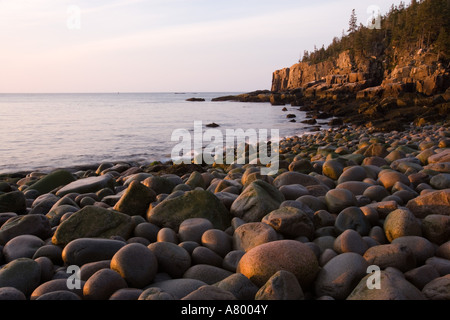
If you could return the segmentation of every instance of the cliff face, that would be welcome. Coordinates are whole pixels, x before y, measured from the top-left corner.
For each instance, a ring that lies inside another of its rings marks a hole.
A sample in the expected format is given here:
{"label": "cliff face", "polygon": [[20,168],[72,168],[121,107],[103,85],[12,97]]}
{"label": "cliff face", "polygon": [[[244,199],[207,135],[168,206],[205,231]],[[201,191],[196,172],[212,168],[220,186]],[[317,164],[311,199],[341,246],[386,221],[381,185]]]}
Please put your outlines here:
{"label": "cliff face", "polygon": [[275,71],[272,80],[272,92],[279,93],[302,89],[306,97],[327,98],[334,98],[338,95],[354,96],[360,99],[370,99],[376,96],[396,96],[402,92],[415,92],[430,96],[444,91],[448,88],[450,81],[448,66],[442,65],[438,60],[438,55],[420,49],[414,56],[407,55],[401,56],[391,72],[386,66],[386,61],[376,57],[364,58],[352,56],[348,51],[342,52],[337,59],[327,61],[316,64],[312,64],[301,62],[290,67]]}

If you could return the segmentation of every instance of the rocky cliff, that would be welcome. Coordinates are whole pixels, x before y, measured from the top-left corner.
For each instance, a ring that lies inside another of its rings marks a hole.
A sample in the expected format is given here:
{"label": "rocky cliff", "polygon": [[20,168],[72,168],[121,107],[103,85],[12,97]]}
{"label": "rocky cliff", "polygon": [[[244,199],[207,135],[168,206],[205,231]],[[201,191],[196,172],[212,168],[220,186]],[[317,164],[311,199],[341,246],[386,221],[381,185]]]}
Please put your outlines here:
{"label": "rocky cliff", "polygon": [[344,121],[372,126],[380,130],[391,130],[407,123],[414,121],[420,125],[432,121],[449,119],[450,103],[450,65],[446,65],[440,61],[438,55],[429,50],[420,49],[413,54],[402,52],[394,52],[393,56],[371,57],[355,57],[348,51],[342,52],[337,58],[314,64],[301,62],[289,67],[273,72],[270,102],[274,105],[290,104],[294,106],[302,106],[305,111],[325,112],[330,115],[341,117]]}

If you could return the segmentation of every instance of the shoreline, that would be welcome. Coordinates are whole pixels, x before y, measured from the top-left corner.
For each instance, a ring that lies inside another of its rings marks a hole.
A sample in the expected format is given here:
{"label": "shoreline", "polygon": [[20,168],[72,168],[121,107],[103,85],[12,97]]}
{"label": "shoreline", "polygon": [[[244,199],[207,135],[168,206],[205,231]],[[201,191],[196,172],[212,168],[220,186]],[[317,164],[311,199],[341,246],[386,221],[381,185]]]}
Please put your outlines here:
{"label": "shoreline", "polygon": [[[448,126],[434,125],[419,127],[413,125],[405,131],[372,133],[363,126],[343,126],[298,137],[284,138],[280,144],[280,171],[275,176],[263,176],[258,165],[173,165],[156,162],[142,167],[118,163],[105,163],[54,171],[48,174],[30,173],[24,177],[0,175],[0,243],[0,291],[17,299],[55,299],[63,293],[72,299],[119,300],[157,299],[161,297],[176,300],[193,298],[200,300],[212,297],[221,300],[281,299],[286,296],[303,300],[391,300],[444,299],[446,294],[436,294],[446,283],[450,266],[450,130]],[[83,272],[91,264],[97,271],[83,280],[81,290],[72,290],[64,286],[51,287],[52,281],[66,282],[68,265],[80,266]],[[44,262],[47,275],[45,279],[37,280],[29,273],[17,277],[4,271],[25,265],[32,269]],[[381,283],[386,290],[368,290],[366,268],[371,265],[379,266]],[[295,287],[275,286],[276,281],[290,281]],[[178,260],[176,269],[163,261],[173,260],[174,254]],[[99,281],[121,284],[109,286],[98,286]],[[292,259],[296,252],[301,252],[302,259]],[[144,275],[142,264],[153,272]],[[75,252],[89,252],[89,258]]]}

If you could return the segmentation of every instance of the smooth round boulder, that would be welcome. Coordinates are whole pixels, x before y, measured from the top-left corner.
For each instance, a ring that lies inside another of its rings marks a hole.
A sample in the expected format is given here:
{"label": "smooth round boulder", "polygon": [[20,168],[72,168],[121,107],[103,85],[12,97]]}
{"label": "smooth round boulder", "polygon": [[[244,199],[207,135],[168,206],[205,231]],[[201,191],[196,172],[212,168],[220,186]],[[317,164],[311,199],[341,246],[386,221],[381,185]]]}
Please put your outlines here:
{"label": "smooth round boulder", "polygon": [[120,289],[118,290],[110,296],[109,300],[129,301],[133,301],[138,300],[143,291],[142,289],[132,288],[123,288],[125,289]]}
{"label": "smooth round boulder", "polygon": [[387,238],[389,242],[392,242],[394,239],[406,236],[422,236],[422,230],[421,225],[419,221],[408,209],[404,208],[400,208],[388,214],[384,222],[383,227]]}
{"label": "smooth round boulder", "polygon": [[369,265],[365,259],[359,254],[352,252],[347,252],[338,255],[327,262],[319,272],[314,284],[315,292],[317,296],[330,296],[337,300],[341,300],[346,299],[362,278],[367,275],[367,269]]}
{"label": "smooth round boulder", "polygon": [[0,270],[0,287],[13,287],[20,291],[27,296],[31,294],[35,288],[39,286],[41,275],[41,269],[39,263],[31,259],[27,258],[19,258],[14,260],[3,266]]}
{"label": "smooth round boulder", "polygon": [[240,273],[233,273],[233,274],[219,282],[213,285],[230,292],[239,300],[254,300],[256,294],[259,288],[252,282],[246,277]]}
{"label": "smooth round boulder", "polygon": [[378,180],[387,190],[391,190],[391,189],[395,184],[395,183],[399,181],[403,183],[408,186],[410,185],[410,182],[408,178],[405,174],[393,170],[387,169],[381,171],[378,176]]}
{"label": "smooth round boulder", "polygon": [[347,229],[334,240],[333,247],[334,251],[338,253],[354,252],[358,254],[363,255],[368,248],[366,243],[358,232],[352,229]]}
{"label": "smooth round boulder", "polygon": [[87,263],[104,260],[110,260],[119,249],[120,249],[127,244],[123,241],[107,239],[85,238],[82,238],[73,240],[64,247],[62,254],[63,261],[68,265],[74,265],[81,266]]}
{"label": "smooth round boulder", "polygon": [[357,204],[357,201],[354,195],[351,191],[344,189],[332,189],[325,194],[325,199],[328,209],[330,213],[338,213],[346,208],[358,205]]}
{"label": "smooth round boulder", "polygon": [[207,284],[211,285],[220,281],[232,275],[233,273],[220,267],[209,265],[202,264],[198,264],[191,267],[183,274],[183,278],[196,279],[204,282]]}
{"label": "smooth round boulder", "polygon": [[377,185],[372,185],[374,186],[369,186],[363,193],[363,195],[367,197],[373,201],[379,202],[390,195],[390,193],[383,186]]}
{"label": "smooth round boulder", "polygon": [[246,253],[241,259],[237,268],[237,272],[242,273],[259,287],[261,287],[277,272],[281,270],[291,271],[296,276],[300,286],[304,289],[308,288],[314,280],[319,270],[319,265],[316,256],[310,247],[303,243],[293,240],[279,240],[257,246]]}
{"label": "smooth round boulder", "polygon": [[151,223],[147,222],[142,222],[144,223],[139,223],[135,228],[133,232],[134,236],[137,237],[142,237],[148,240],[152,243],[157,241],[157,235],[161,228]]}
{"label": "smooth round boulder", "polygon": [[36,236],[32,235],[20,235],[8,241],[3,248],[3,254],[6,262],[10,262],[19,258],[32,258],[36,251],[45,244],[43,240]]}
{"label": "smooth round boulder", "polygon": [[19,301],[26,300],[26,297],[23,292],[13,287],[4,287],[0,288],[0,301]]}
{"label": "smooth round boulder", "polygon": [[59,290],[61,291],[55,291],[46,293],[35,299],[41,301],[43,300],[58,301],[83,300],[78,296],[78,295],[72,292],[64,290]]}
{"label": "smooth round boulder", "polygon": [[415,257],[417,265],[423,265],[427,259],[433,257],[436,251],[435,246],[427,239],[420,236],[402,236],[404,237],[399,237],[395,239],[390,243],[395,244],[400,244],[404,245],[410,249]]}
{"label": "smooth round boulder", "polygon": [[294,184],[292,185],[284,185],[279,188],[279,190],[284,196],[286,200],[294,200],[304,195],[308,195],[309,193],[308,189],[305,187],[299,184]]}
{"label": "smooth round boulder", "polygon": [[361,166],[354,166],[350,167],[346,167],[344,171],[340,176],[337,182],[339,184],[350,181],[363,181],[366,177],[367,179],[367,171]]}
{"label": "smooth round boulder", "polygon": [[204,232],[201,238],[201,244],[205,247],[210,249],[218,254],[223,257],[229,253],[232,249],[232,237],[225,232],[221,230],[215,229],[211,229]]}
{"label": "smooth round boulder", "polygon": [[48,281],[41,284],[33,291],[30,297],[30,300],[36,300],[41,296],[48,293],[52,292],[63,291],[67,291],[77,294],[81,299],[83,296],[83,289],[85,281],[81,280],[79,283],[79,287],[74,287],[69,290],[68,283],[68,279],[55,279]]}
{"label": "smooth round boulder", "polygon": [[402,244],[387,244],[371,247],[365,252],[364,257],[370,265],[376,265],[381,269],[385,269],[389,267],[395,268],[403,272],[406,272],[416,267],[416,259],[411,249],[406,246]]}
{"label": "smooth round boulder", "polygon": [[191,265],[191,257],[187,251],[183,248],[173,243],[167,242],[156,242],[148,245],[148,249],[150,249],[156,257],[158,266],[158,272],[164,272],[168,274],[173,278],[180,278],[186,271]]}
{"label": "smooth round boulder", "polygon": [[348,207],[340,212],[337,217],[335,221],[334,227],[337,233],[339,234],[343,232],[348,229],[352,229],[358,232],[361,236],[365,236],[369,234],[371,227],[370,223],[368,219],[360,208],[356,207]]}
{"label": "smooth round boulder", "polygon": [[450,239],[450,216],[436,214],[426,216],[422,221],[423,236],[430,241],[438,245],[440,245],[444,243]]}
{"label": "smooth round boulder", "polygon": [[83,293],[84,299],[89,300],[107,300],[111,297],[113,293],[121,289],[128,287],[126,282],[116,271],[109,269],[101,269],[92,275],[86,282],[83,288]]}
{"label": "smooth round boulder", "polygon": [[344,167],[341,161],[335,159],[331,159],[326,161],[325,161],[322,167],[322,171],[323,175],[329,178],[334,180],[338,180],[338,179],[343,172]]}
{"label": "smooth round boulder", "polygon": [[214,229],[213,224],[208,219],[202,218],[190,218],[185,220],[181,223],[178,231],[178,235],[181,242],[188,241],[194,241],[200,244],[201,242],[201,238],[204,232],[210,229]]}
{"label": "smooth round boulder", "polygon": [[128,286],[135,288],[143,288],[152,282],[158,270],[158,262],[154,253],[148,248],[146,246],[139,243],[131,243],[123,247],[112,257],[110,267],[113,270],[119,273],[122,278],[127,282]]}
{"label": "smooth round boulder", "polygon": [[0,245],[6,244],[7,242],[15,237],[22,235],[33,235],[38,237],[44,240],[51,236],[51,227],[49,221],[46,216],[39,214],[28,214],[30,215],[18,216],[14,216],[9,219],[1,226],[0,231]]}

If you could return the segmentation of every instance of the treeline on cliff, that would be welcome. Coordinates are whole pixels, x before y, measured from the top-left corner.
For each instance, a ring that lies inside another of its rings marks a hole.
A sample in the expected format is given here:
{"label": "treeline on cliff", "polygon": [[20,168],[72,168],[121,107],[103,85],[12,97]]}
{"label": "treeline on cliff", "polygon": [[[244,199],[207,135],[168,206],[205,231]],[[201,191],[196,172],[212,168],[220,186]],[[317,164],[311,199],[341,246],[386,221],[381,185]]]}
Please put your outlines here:
{"label": "treeline on cliff", "polygon": [[348,35],[344,33],[340,38],[335,37],[329,47],[322,46],[319,50],[316,46],[313,52],[304,51],[301,61],[313,64],[336,58],[344,51],[349,50],[353,55],[365,57],[385,55],[388,59],[387,63],[393,67],[396,63],[396,52],[412,52],[419,49],[429,48],[439,55],[440,59],[444,61],[450,60],[450,0],[426,0],[420,1],[412,0],[408,6],[403,1],[398,6],[392,5],[389,12],[383,16],[373,17],[379,20],[367,26],[361,24],[357,25],[357,17],[353,9],[349,23]]}

